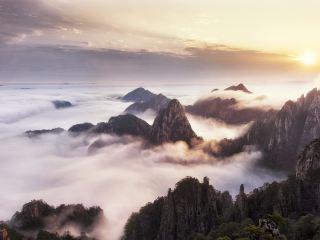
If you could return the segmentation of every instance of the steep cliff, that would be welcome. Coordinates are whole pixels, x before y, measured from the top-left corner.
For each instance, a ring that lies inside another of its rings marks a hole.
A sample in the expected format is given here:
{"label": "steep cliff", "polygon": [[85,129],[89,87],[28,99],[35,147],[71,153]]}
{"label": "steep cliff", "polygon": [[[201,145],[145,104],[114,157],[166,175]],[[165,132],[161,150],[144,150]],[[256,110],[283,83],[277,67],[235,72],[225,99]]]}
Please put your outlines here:
{"label": "steep cliff", "polygon": [[169,102],[167,107],[159,112],[153,123],[151,133],[151,141],[157,144],[161,144],[167,142],[185,141],[189,144],[201,140],[197,136],[192,129],[190,124],[186,116],[184,108],[178,100],[174,99]]}
{"label": "steep cliff", "polygon": [[320,91],[314,89],[305,96],[301,96],[297,101],[290,101],[286,102],[280,111],[276,114],[270,113],[266,114],[264,118],[255,122],[244,136],[234,140],[223,140],[220,144],[221,155],[230,155],[242,151],[244,146],[249,145],[257,145],[262,151],[264,156],[261,162],[262,164],[273,168],[286,170],[293,172],[294,170],[298,153],[302,150],[304,146],[314,139],[320,137]]}

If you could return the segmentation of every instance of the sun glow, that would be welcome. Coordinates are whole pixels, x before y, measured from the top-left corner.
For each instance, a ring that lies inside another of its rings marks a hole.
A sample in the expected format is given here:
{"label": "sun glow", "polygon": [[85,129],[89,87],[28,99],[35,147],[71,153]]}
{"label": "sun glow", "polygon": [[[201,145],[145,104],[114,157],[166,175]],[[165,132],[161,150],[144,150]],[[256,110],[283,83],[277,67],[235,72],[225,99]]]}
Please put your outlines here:
{"label": "sun glow", "polygon": [[317,57],[315,53],[311,52],[305,52],[301,54],[298,58],[299,61],[305,65],[309,66],[312,65],[316,64],[317,60]]}

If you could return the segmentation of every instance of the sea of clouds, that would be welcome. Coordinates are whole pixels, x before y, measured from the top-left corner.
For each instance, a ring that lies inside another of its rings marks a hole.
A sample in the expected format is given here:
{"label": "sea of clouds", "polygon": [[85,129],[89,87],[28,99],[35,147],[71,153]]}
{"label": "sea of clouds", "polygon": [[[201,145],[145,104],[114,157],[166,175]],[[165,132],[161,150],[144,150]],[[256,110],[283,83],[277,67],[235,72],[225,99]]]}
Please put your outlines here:
{"label": "sea of clouds", "polygon": [[[261,156],[261,152],[253,151],[243,152],[223,161],[210,156],[200,148],[190,149],[183,143],[167,144],[152,148],[146,148],[141,139],[104,135],[102,140],[108,143],[105,147],[94,152],[88,152],[88,146],[97,139],[83,136],[74,137],[65,133],[58,135],[45,135],[38,138],[27,138],[23,133],[28,130],[61,127],[67,129],[74,124],[85,122],[99,123],[121,113],[130,104],[116,99],[134,88],[84,84],[82,85],[6,85],[0,87],[0,170],[0,219],[7,220],[25,203],[33,199],[42,199],[52,205],[82,203],[86,206],[98,205],[102,207],[107,219],[107,226],[102,230],[106,233],[104,239],[117,240],[122,232],[123,227],[130,214],[149,202],[166,193],[169,187],[173,188],[176,182],[187,176],[201,178],[208,176],[217,190],[229,190],[234,196],[239,190],[239,184],[244,183],[247,192],[272,180],[279,180],[285,176],[257,168],[253,165]],[[197,134],[204,137],[206,141],[237,137],[245,132],[249,125],[230,126],[211,119],[205,119],[189,115],[190,123]],[[178,98],[184,105],[191,104],[202,94],[206,94],[211,90],[205,87],[186,86],[178,88],[156,87],[149,89],[157,93],[161,92],[171,98]],[[70,101],[74,106],[66,109],[55,109],[51,101],[62,100]],[[151,124],[156,114],[151,111],[138,115]]]}

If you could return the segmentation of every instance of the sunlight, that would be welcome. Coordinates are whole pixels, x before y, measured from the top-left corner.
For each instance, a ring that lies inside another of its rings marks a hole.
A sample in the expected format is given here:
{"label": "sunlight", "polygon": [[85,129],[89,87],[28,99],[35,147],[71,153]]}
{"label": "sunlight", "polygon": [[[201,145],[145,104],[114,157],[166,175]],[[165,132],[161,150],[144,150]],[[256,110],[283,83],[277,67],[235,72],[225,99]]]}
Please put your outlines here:
{"label": "sunlight", "polygon": [[301,54],[298,58],[299,61],[303,64],[308,66],[316,64],[317,60],[317,57],[315,53],[311,52],[305,52]]}

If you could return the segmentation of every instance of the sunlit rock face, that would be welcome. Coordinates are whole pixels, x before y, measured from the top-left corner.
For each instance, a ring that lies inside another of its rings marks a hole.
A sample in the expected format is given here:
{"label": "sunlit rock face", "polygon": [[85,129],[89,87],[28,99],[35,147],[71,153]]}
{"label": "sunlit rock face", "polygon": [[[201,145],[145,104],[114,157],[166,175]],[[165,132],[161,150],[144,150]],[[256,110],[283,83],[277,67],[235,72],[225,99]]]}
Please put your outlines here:
{"label": "sunlit rock face", "polygon": [[311,179],[315,177],[317,173],[320,173],[320,140],[318,139],[313,141],[308,145],[307,145],[300,155],[298,161],[296,169],[296,177],[302,180],[307,179]]}
{"label": "sunlit rock face", "polygon": [[161,144],[167,142],[171,142],[184,141],[190,145],[194,141],[201,140],[197,136],[192,129],[190,124],[186,116],[184,108],[178,100],[174,99],[169,102],[167,108],[161,110],[154,121],[153,126],[152,124],[151,139],[155,144]]}
{"label": "sunlit rock face", "polygon": [[320,138],[320,91],[314,89],[305,96],[301,96],[297,101],[287,101],[277,114],[267,114],[266,117],[253,123],[251,127],[244,136],[232,141],[224,141],[221,143],[221,147],[223,154],[230,155],[243,150],[243,147],[247,145],[256,145],[263,151],[264,156],[261,162],[264,165],[274,168],[294,172],[298,154],[307,144],[316,138]]}

